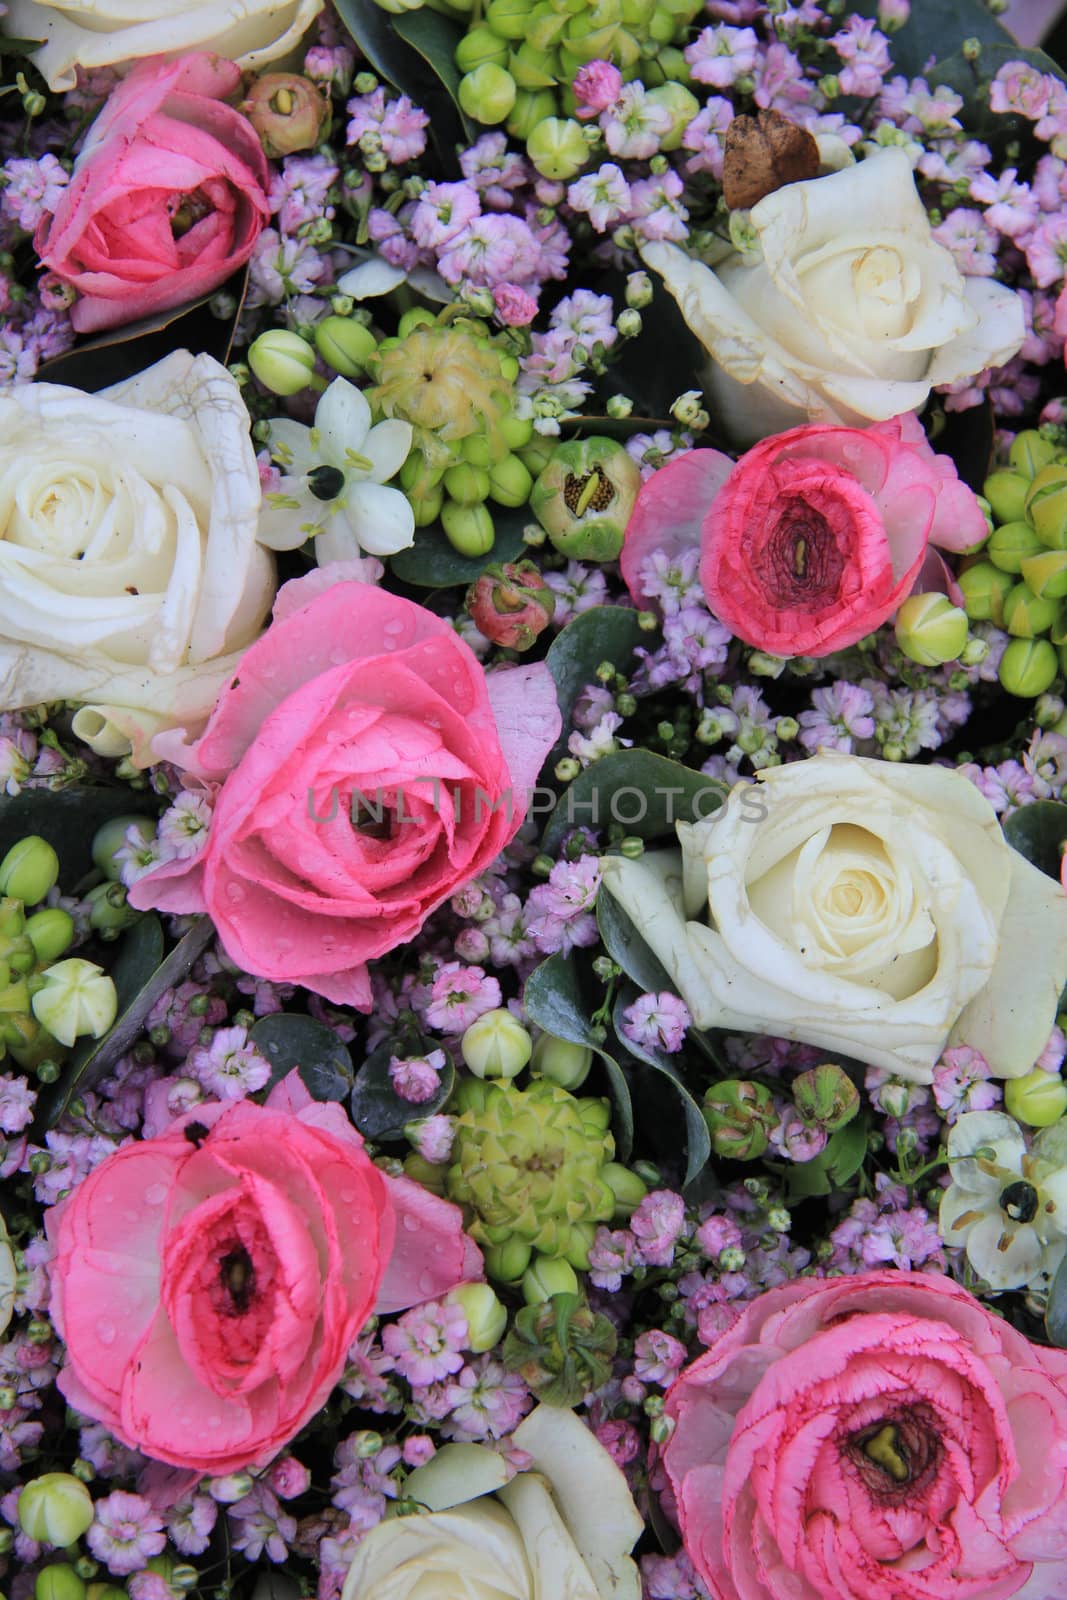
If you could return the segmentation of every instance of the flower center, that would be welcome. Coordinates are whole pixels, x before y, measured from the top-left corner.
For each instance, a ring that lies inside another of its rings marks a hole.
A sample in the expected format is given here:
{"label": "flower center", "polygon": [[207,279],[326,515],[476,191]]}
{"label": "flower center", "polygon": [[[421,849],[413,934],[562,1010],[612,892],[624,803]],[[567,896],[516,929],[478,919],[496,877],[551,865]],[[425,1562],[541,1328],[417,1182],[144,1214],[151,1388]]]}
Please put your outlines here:
{"label": "flower center", "polygon": [[228,1296],[233,1314],[240,1315],[247,1311],[255,1294],[255,1274],[251,1258],[244,1246],[238,1244],[221,1258],[219,1276],[224,1293]]}
{"label": "flower center", "polygon": [[845,565],[845,558],[832,534],[827,518],[800,496],[787,500],[764,550],[766,591],[772,603],[783,609],[795,607],[811,610],[827,604],[836,594]]}
{"label": "flower center", "polygon": [[211,202],[197,189],[169,202],[172,237],[180,238],[213,210]]}
{"label": "flower center", "polygon": [[912,1498],[930,1483],[940,1465],[943,1449],[930,1407],[919,1404],[881,1418],[848,1437],[845,1442],[845,1453],[855,1466],[865,1486],[877,1500],[896,1503]]}
{"label": "flower center", "polygon": [[568,474],[564,484],[563,497],[567,507],[575,516],[583,516],[587,510],[600,511],[606,509],[615,497],[615,489],[605,475],[595,472],[582,475]]}
{"label": "flower center", "polygon": [[1000,1207],[1010,1219],[1018,1223],[1029,1223],[1037,1213],[1039,1201],[1038,1192],[1034,1185],[1024,1180],[1020,1180],[1010,1184],[1004,1188],[999,1197]]}
{"label": "flower center", "polygon": [[344,487],[345,475],[338,467],[323,464],[313,468],[308,474],[308,486],[313,496],[323,502],[328,502],[337,498]]}

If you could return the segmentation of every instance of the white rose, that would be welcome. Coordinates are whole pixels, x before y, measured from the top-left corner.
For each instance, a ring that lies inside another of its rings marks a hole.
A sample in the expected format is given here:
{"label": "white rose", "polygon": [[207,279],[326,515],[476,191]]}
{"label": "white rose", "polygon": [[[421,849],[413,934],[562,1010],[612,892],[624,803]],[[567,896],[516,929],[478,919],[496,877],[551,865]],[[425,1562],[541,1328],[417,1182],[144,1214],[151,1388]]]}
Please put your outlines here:
{"label": "white rose", "polygon": [[428,1508],[426,1513],[384,1520],[362,1540],[342,1589],[343,1600],[531,1600],[640,1600],[641,1582],[629,1552],[643,1530],[643,1520],[635,1508],[623,1474],[599,1442],[572,1411],[540,1405],[514,1430],[514,1443],[532,1456],[531,1468],[508,1481],[504,1458],[486,1447],[472,1444],[447,1445],[408,1478],[405,1493]]}
{"label": "white rose", "polygon": [[17,385],[0,393],[0,706],[13,709],[60,700],[79,702],[74,731],[100,753],[148,759],[148,740],[163,727],[190,727],[208,715],[221,687],[258,631],[274,596],[273,558],[256,543],[261,490],[245,407],[234,379],[213,359],[180,350],[133,379],[96,394],[45,383]]}
{"label": "white rose", "polygon": [[[761,785],[738,784],[721,811],[697,824],[677,826],[683,853],[659,852],[639,860],[605,859],[602,879],[672,976],[698,1027],[764,1032],[837,1051],[910,1080],[928,1083],[945,1045],[968,1045],[982,1052],[996,1077],[1027,1074],[1048,1040],[1067,973],[1067,894],[1007,844],[991,807],[964,775],[945,768],[894,763],[826,753],[760,773]],[[690,921],[707,904],[708,922]]]}
{"label": "white rose", "polygon": [[295,48],[322,8],[323,0],[65,0],[8,0],[4,29],[14,37],[45,42],[30,58],[55,93],[74,88],[76,66],[91,69],[118,65],[154,55],[174,56],[203,49],[235,62],[245,70],[259,69]]}
{"label": "white rose", "polygon": [[784,186],[763,198],[749,213],[759,250],[730,256],[713,271],[671,243],[651,242],[641,251],[646,264],[662,275],[690,327],[713,358],[704,384],[719,423],[741,445],[806,422],[836,422],[856,426],[919,409],[934,386],[951,383],[1007,361],[1018,352],[1025,335],[1023,307],[1017,294],[988,278],[962,277],[949,251],[935,241],[905,153],[890,148],[826,176]]}

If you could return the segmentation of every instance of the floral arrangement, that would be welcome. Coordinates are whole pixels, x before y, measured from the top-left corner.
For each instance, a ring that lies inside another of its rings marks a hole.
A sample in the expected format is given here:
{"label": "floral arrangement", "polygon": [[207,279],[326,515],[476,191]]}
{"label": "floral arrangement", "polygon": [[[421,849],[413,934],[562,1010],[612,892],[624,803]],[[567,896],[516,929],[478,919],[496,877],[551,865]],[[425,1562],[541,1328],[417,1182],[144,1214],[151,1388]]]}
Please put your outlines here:
{"label": "floral arrangement", "polygon": [[1067,1578],[1067,73],[1006,33],[995,0],[204,0],[4,0],[0,26],[0,1567],[7,1600],[1064,1600]]}

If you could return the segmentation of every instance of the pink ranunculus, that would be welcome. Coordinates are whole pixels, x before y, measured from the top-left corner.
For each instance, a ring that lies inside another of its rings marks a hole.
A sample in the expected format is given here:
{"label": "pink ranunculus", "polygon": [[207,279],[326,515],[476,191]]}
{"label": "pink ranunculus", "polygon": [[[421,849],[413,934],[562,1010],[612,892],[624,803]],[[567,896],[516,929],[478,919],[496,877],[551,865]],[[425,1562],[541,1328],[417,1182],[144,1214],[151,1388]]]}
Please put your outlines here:
{"label": "pink ranunculus", "polygon": [[247,260],[269,215],[269,168],[258,137],[248,120],[225,101],[240,89],[241,73],[237,65],[203,51],[171,61],[146,59],[115,87],[89,133],[53,215],[43,218],[34,241],[43,264],[80,293],[70,317],[78,333],[109,329],[178,305],[212,291]]}
{"label": "pink ranunculus", "polygon": [[696,451],[680,456],[652,476],[643,487],[629,525],[622,558],[624,577],[637,597],[639,563],[659,545],[671,552],[700,542],[700,575],[710,609],[739,639],[777,656],[823,656],[857,642],[889,619],[917,583],[930,545],[962,552],[986,537],[987,525],[975,494],[958,479],[951,459],[933,452],[917,419],[910,414],[863,429],[820,425],[800,427],[766,439],[744,454],[724,479],[724,458],[716,451]]}
{"label": "pink ranunculus", "polygon": [[389,1179],[368,1158],[359,1135],[336,1105],[314,1104],[293,1073],[262,1107],[252,1102],[199,1105],[155,1138],[128,1143],[103,1161],[47,1218],[54,1249],[50,1314],[68,1350],[58,1385],[71,1405],[153,1459],[214,1476],[266,1464],[321,1407],[344,1371],[348,1351],[371,1312],[400,1310],[481,1275],[479,1251],[463,1233],[460,1210],[406,1180]]}
{"label": "pink ranunculus", "polygon": [[938,1274],[881,1271],[826,1280],[798,1280],[765,1293],[670,1387],[665,1410],[676,1426],[662,1453],[687,1552],[715,1600],[1007,1600],[1061,1600],[1067,1592],[1067,1352],[1034,1345],[954,1282]]}
{"label": "pink ranunculus", "polygon": [[338,1003],[370,1009],[371,989],[366,963],[412,938],[430,913],[490,864],[520,828],[537,774],[561,727],[554,683],[542,662],[487,673],[449,624],[417,604],[367,584],[342,582],[321,588],[330,568],[282,587],[271,627],[243,656],[238,673],[223,692],[202,738],[190,749],[156,747],[202,779],[221,783],[204,852],[190,862],[168,863],[132,887],[130,903],[174,911],[208,910],[230,958],[254,976],[300,984]]}

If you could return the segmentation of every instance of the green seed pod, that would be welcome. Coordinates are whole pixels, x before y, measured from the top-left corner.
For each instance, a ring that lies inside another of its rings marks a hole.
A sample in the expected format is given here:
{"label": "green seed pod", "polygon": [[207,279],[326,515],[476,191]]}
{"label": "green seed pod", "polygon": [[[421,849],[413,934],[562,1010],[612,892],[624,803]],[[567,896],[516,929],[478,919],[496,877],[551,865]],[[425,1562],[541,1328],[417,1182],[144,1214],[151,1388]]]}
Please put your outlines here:
{"label": "green seed pod", "polygon": [[964,607],[971,621],[991,620],[998,626],[1002,624],[1004,599],[1013,587],[1012,575],[1000,570],[990,562],[980,561],[962,571],[957,579],[964,598]]}
{"label": "green seed pod", "polygon": [[1014,586],[1005,598],[1003,612],[1003,626],[1015,637],[1026,639],[1034,638],[1046,633],[1056,619],[1057,607],[1053,599],[1039,599],[1024,582],[1020,582]]}
{"label": "green seed pod", "polygon": [[68,958],[48,968],[42,975],[43,982],[32,998],[32,1009],[37,1021],[65,1046],[72,1046],[77,1037],[88,1034],[99,1039],[114,1022],[117,1011],[117,996],[113,980],[98,966],[80,958]]}
{"label": "green seed pod", "polygon": [[1006,692],[1020,698],[1032,699],[1046,692],[1054,681],[1059,665],[1056,650],[1048,640],[1016,638],[1009,643],[1004,652],[998,670],[999,681]]}
{"label": "green seed pod", "polygon": [[367,326],[348,317],[330,316],[317,323],[314,332],[315,346],[324,362],[343,377],[350,380],[366,374],[368,360],[377,348],[377,341]]}
{"label": "green seed pod", "polygon": [[989,559],[1000,571],[1019,574],[1023,560],[1047,549],[1030,523],[1024,520],[1006,523],[995,529],[983,549],[983,556]]}
{"label": "green seed pod", "polygon": [[296,394],[307,388],[314,372],[315,352],[307,342],[297,334],[286,329],[274,328],[262,333],[249,348],[247,355],[248,363],[259,382],[272,393],[284,397]]}

